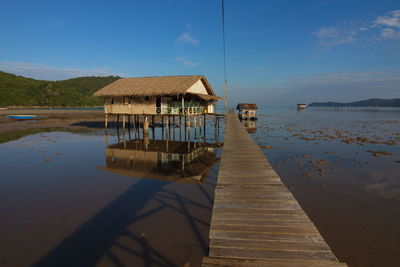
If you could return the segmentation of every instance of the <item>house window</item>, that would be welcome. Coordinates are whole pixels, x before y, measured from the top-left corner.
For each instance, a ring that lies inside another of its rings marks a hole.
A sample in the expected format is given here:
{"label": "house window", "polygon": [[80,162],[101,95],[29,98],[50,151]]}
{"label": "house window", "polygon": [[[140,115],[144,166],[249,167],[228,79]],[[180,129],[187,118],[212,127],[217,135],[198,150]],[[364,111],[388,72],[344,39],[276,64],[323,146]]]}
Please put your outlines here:
{"label": "house window", "polygon": [[114,98],[111,98],[111,104],[114,104]]}
{"label": "house window", "polygon": [[124,97],[124,104],[126,105],[130,104],[130,97]]}
{"label": "house window", "polygon": [[150,99],[150,97],[148,96],[146,96],[144,97],[145,101],[149,101]]}

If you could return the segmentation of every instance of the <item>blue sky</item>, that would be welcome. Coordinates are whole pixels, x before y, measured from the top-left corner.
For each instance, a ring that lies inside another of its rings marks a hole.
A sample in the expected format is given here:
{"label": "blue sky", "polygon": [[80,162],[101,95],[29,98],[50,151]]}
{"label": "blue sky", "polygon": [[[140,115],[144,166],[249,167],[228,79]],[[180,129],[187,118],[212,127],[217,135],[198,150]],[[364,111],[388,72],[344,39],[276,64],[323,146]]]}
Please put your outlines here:
{"label": "blue sky", "polygon": [[[374,97],[392,98],[400,96],[400,1],[336,0],[291,1],[287,0],[266,1],[262,0],[225,0],[227,65],[230,102],[245,101],[256,102],[262,106],[281,105],[291,105],[298,102],[327,101],[350,101]],[[87,1],[14,1],[3,1],[0,11],[0,70],[40,79],[52,80],[91,75],[120,75],[124,77],[205,74],[218,93],[222,96],[223,75],[221,11],[220,0],[205,0]]]}

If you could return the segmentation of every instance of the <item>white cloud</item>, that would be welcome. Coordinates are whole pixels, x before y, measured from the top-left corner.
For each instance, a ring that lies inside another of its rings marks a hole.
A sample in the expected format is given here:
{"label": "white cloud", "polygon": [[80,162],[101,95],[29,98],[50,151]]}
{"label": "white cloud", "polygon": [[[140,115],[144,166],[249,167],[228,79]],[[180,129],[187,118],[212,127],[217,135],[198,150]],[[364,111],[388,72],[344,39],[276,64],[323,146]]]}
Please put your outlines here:
{"label": "white cloud", "polygon": [[400,28],[400,10],[397,10],[390,12],[390,16],[380,16],[376,19],[374,23],[377,25],[379,25],[391,27],[396,27]]}
{"label": "white cloud", "polygon": [[386,28],[381,31],[381,36],[385,38],[400,38],[400,32],[398,31],[396,31],[390,28]]}
{"label": "white cloud", "polygon": [[195,63],[191,61],[186,59],[187,58],[182,57],[178,57],[174,59],[176,60],[175,61],[179,62],[187,66],[194,67],[198,65],[198,63]]}
{"label": "white cloud", "polygon": [[355,41],[356,41],[355,35],[356,36],[359,30],[360,32],[362,28],[355,29],[350,27],[344,26],[333,26],[331,27],[322,28],[317,31],[313,33],[319,40],[320,44],[325,46],[332,47],[351,43]]}
{"label": "white cloud", "polygon": [[384,16],[379,16],[373,20],[358,22],[352,21],[333,26],[322,28],[312,33],[319,39],[320,45],[331,48],[337,46],[354,43],[358,41],[364,42],[369,41],[383,40],[388,38],[393,39],[400,38],[400,10],[395,10],[387,13],[389,14]]}
{"label": "white cloud", "polygon": [[186,32],[186,33],[181,34],[175,41],[175,45],[177,46],[185,44],[199,45],[199,41],[190,34]]}
{"label": "white cloud", "polygon": [[111,72],[107,69],[103,68],[88,70],[73,68],[59,67],[50,66],[40,63],[33,63],[17,62],[8,61],[4,62],[0,62],[0,70],[32,78],[44,80],[59,80],[78,77],[87,76],[107,76],[111,75],[126,76],[125,74]]}

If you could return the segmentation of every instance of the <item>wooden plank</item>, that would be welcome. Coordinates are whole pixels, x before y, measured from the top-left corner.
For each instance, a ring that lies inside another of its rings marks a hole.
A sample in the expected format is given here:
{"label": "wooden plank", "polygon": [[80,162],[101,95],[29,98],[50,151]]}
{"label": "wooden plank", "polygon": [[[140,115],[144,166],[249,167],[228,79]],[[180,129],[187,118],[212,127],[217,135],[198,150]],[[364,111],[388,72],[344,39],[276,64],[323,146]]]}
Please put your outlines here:
{"label": "wooden plank", "polygon": [[258,233],[285,233],[308,234],[319,234],[318,230],[314,226],[310,224],[303,226],[279,226],[278,224],[274,225],[223,225],[213,224],[210,232],[221,231],[230,232],[228,231],[235,232]]}
{"label": "wooden plank", "polygon": [[279,250],[302,251],[326,251],[330,252],[330,249],[326,243],[322,242],[311,242],[289,241],[265,240],[253,240],[217,239],[215,238],[210,241],[210,248],[238,248],[247,249],[270,250]]}
{"label": "wooden plank", "polygon": [[276,232],[272,233],[265,233],[243,232],[238,232],[216,231],[210,231],[210,239],[217,238],[231,239],[250,240],[260,240],[295,241],[302,241],[306,242],[310,241],[315,242],[325,242],[319,234],[315,233],[311,234],[295,233],[280,233]]}
{"label": "wooden plank", "polygon": [[210,256],[219,257],[224,257],[244,259],[266,259],[264,258],[280,259],[308,260],[335,261],[336,260],[335,256],[329,251],[301,251],[279,250],[266,250],[252,249],[230,248],[210,248]]}
{"label": "wooden plank", "polygon": [[259,214],[239,213],[218,213],[214,214],[213,219],[218,220],[265,220],[292,221],[298,221],[305,220],[310,221],[308,217],[305,214],[297,215],[278,214]]}
{"label": "wooden plank", "polygon": [[346,264],[338,263],[335,261],[311,261],[303,260],[305,261],[293,260],[288,260],[266,259],[232,259],[213,257],[204,257],[203,260],[203,267],[217,267],[215,266],[224,267],[337,267],[346,266]]}
{"label": "wooden plank", "polygon": [[310,221],[308,219],[304,219],[304,216],[302,219],[294,220],[283,220],[261,219],[247,219],[249,218],[241,219],[222,219],[214,218],[212,221],[212,225],[252,225],[250,226],[259,225],[284,226],[305,226],[310,225]]}
{"label": "wooden plank", "polygon": [[347,266],[344,264],[340,264],[316,228],[297,201],[281,180],[265,157],[262,151],[243,128],[235,115],[230,115],[227,119],[223,153],[218,176],[210,230],[210,257],[204,258],[203,266],[307,266]]}

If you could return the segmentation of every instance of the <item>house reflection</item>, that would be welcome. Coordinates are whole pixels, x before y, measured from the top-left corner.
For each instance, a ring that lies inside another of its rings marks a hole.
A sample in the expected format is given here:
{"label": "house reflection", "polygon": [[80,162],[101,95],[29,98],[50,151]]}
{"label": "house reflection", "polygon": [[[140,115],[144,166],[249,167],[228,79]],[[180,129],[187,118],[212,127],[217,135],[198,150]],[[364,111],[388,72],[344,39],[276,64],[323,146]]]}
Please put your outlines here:
{"label": "house reflection", "polygon": [[137,139],[106,146],[106,167],[99,167],[100,169],[121,175],[139,178],[153,179],[171,182],[200,183],[204,180],[212,166],[218,161],[215,150],[223,144],[212,144],[184,141]]}
{"label": "house reflection", "polygon": [[242,120],[241,122],[244,127],[247,131],[247,132],[251,133],[255,133],[257,129],[256,126],[256,121],[252,120]]}

